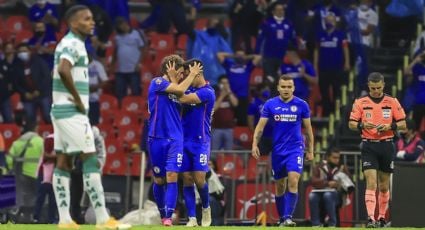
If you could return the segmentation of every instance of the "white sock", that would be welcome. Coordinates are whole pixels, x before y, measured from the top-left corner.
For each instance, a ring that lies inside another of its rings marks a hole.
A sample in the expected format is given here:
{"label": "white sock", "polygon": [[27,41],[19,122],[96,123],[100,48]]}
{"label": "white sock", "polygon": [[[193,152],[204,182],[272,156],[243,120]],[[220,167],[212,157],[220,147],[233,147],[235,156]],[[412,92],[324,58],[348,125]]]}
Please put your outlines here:
{"label": "white sock", "polygon": [[96,223],[99,224],[105,223],[110,217],[106,210],[104,194],[103,187],[101,180],[100,173],[84,173],[83,176],[84,185],[84,189],[87,193],[89,197],[96,216]]}
{"label": "white sock", "polygon": [[56,169],[55,170],[53,175],[53,179],[52,183],[59,215],[59,223],[68,223],[72,221],[72,219],[70,215],[70,176],[68,172],[62,170]]}

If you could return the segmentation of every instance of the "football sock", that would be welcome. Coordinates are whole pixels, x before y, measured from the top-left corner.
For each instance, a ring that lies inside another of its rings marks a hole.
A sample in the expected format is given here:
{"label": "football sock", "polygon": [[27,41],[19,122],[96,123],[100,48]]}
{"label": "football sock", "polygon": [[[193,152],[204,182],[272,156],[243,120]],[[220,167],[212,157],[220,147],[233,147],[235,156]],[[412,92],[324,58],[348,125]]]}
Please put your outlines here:
{"label": "football sock", "polygon": [[202,204],[203,209],[204,208],[208,208],[210,206],[209,201],[209,191],[208,182],[207,184],[206,182],[202,188],[198,188],[198,192],[199,192]]}
{"label": "football sock", "polygon": [[284,196],[283,194],[280,196],[275,196],[275,203],[279,217],[282,221],[283,220],[284,206]]}
{"label": "football sock", "polygon": [[166,209],[166,218],[171,218],[175,208],[177,200],[178,192],[177,182],[169,182],[168,184],[167,182],[167,187],[165,195]]}
{"label": "football sock", "polygon": [[72,221],[70,214],[70,173],[66,171],[56,168],[55,167],[52,183],[54,192],[59,215],[59,223],[68,223]]}
{"label": "football sock", "polygon": [[161,218],[163,218],[166,216],[165,211],[165,203],[164,199],[166,190],[166,185],[161,185],[154,183],[153,184],[153,193],[158,209],[160,213]]}
{"label": "football sock", "polygon": [[372,219],[373,220],[375,220],[374,215],[375,217],[376,199],[376,192],[375,190],[371,190],[367,189],[365,193],[365,201],[368,217]]}
{"label": "football sock", "polygon": [[379,192],[378,197],[379,215],[378,219],[383,218],[385,219],[385,217],[388,206],[390,195],[389,191],[388,191],[384,193],[383,192]]}
{"label": "football sock", "polygon": [[89,197],[96,216],[96,223],[99,224],[105,223],[110,217],[106,209],[105,202],[104,192],[100,173],[92,172],[94,173],[83,173],[84,190],[86,191]]}
{"label": "football sock", "polygon": [[184,199],[186,206],[187,212],[187,216],[190,217],[196,217],[196,208],[195,193],[195,189],[193,185],[191,186],[184,186],[183,191]]}
{"label": "football sock", "polygon": [[295,209],[298,198],[298,193],[294,193],[287,191],[284,195],[284,219],[292,218],[293,213]]}

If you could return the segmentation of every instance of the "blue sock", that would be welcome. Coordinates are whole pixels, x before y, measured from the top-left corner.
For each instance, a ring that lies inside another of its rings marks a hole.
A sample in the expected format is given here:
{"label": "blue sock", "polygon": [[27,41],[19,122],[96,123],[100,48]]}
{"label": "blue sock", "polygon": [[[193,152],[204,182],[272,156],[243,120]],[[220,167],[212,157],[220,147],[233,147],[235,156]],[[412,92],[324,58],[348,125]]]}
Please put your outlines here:
{"label": "blue sock", "polygon": [[284,219],[292,218],[293,213],[295,209],[298,198],[298,193],[292,193],[288,191],[284,195],[284,214],[283,212]]}
{"label": "blue sock", "polygon": [[191,186],[184,186],[183,189],[184,200],[186,205],[187,212],[187,216],[190,217],[196,217],[196,206],[195,189],[193,185]]}
{"label": "blue sock", "polygon": [[167,182],[166,199],[166,213],[165,218],[171,218],[172,215],[175,209],[177,200],[178,193],[178,189],[177,182],[169,182],[168,184]]}
{"label": "blue sock", "polygon": [[204,208],[208,208],[210,206],[209,201],[209,188],[207,183],[206,182],[202,188],[198,188],[198,192],[199,192],[202,204],[203,209]]}
{"label": "blue sock", "polygon": [[165,216],[165,204],[164,200],[166,188],[165,184],[163,185],[159,185],[155,183],[153,185],[153,193],[155,200],[157,204],[158,209],[160,213],[161,218],[164,218]]}
{"label": "blue sock", "polygon": [[283,194],[280,196],[275,196],[275,202],[277,210],[280,220],[283,220],[284,206],[284,196]]}

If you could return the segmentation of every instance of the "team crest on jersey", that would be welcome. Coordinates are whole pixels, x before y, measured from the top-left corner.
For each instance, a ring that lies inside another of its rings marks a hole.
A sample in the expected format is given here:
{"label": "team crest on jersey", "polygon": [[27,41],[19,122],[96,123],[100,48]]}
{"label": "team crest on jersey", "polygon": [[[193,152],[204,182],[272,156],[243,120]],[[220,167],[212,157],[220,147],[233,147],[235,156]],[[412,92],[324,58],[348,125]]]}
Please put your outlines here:
{"label": "team crest on jersey", "polygon": [[162,80],[161,78],[157,78],[155,81],[155,82],[157,85],[161,84]]}
{"label": "team crest on jersey", "polygon": [[367,112],[365,115],[366,118],[371,118],[372,117],[371,113]]}
{"label": "team crest on jersey", "polygon": [[297,110],[297,106],[294,105],[290,107],[290,109],[292,112],[296,112]]}
{"label": "team crest on jersey", "polygon": [[383,118],[386,118],[387,119],[391,117],[391,109],[384,109],[382,110],[383,112]]}
{"label": "team crest on jersey", "polygon": [[155,166],[153,169],[155,173],[158,173],[156,174],[160,173],[160,168]]}

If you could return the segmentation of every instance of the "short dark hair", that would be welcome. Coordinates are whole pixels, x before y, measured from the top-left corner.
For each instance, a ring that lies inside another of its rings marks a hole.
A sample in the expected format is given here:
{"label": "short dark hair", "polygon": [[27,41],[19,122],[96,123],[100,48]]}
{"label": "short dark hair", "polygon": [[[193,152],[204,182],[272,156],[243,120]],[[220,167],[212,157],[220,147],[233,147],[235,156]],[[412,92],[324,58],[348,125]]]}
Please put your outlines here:
{"label": "short dark hair", "polygon": [[336,148],[337,147],[333,147],[331,148],[330,148],[326,151],[325,156],[328,157],[332,154],[335,153],[340,154],[340,149]]}
{"label": "short dark hair", "polygon": [[71,7],[66,11],[66,12],[64,17],[67,23],[69,23],[74,16],[79,12],[83,10],[89,10],[89,8],[87,6],[83,5],[75,5]]}
{"label": "short dark hair", "polygon": [[279,81],[282,80],[287,81],[288,80],[292,80],[293,82],[293,78],[286,74],[284,74],[280,76]]}
{"label": "short dark hair", "polygon": [[377,72],[373,72],[369,74],[368,78],[368,82],[374,82],[374,83],[382,81],[383,83],[384,81],[384,77],[381,73]]}

